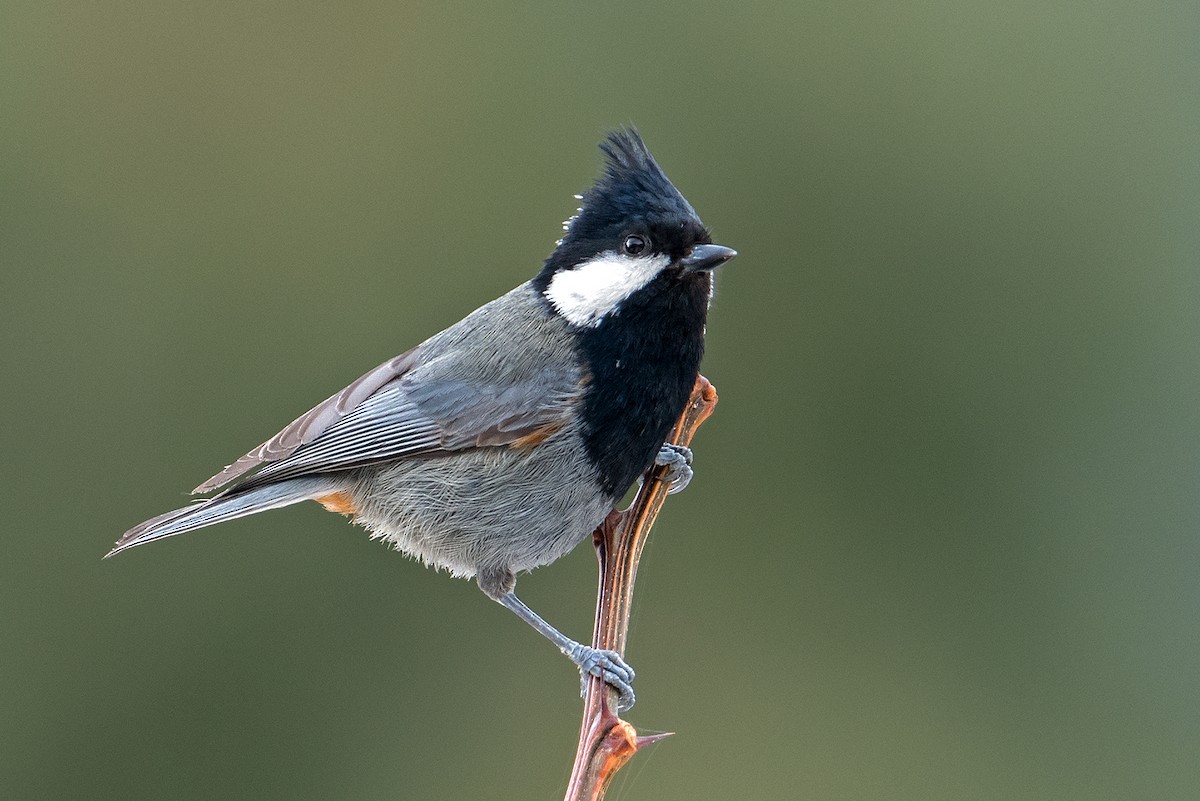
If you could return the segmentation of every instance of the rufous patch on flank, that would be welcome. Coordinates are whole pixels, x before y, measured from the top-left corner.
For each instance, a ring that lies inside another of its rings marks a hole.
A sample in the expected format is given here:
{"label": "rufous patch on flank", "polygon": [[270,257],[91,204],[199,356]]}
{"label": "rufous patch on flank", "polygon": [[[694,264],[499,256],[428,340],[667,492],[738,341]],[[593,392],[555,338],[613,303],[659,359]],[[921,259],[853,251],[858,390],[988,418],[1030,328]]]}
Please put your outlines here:
{"label": "rufous patch on flank", "polygon": [[357,510],[348,492],[337,492],[331,494],[315,498],[314,500],[323,505],[325,509],[329,511],[346,515],[351,515],[356,514]]}
{"label": "rufous patch on flank", "polygon": [[510,445],[514,448],[527,449],[535,447],[563,428],[565,421],[555,421],[535,429],[529,433],[512,441]]}

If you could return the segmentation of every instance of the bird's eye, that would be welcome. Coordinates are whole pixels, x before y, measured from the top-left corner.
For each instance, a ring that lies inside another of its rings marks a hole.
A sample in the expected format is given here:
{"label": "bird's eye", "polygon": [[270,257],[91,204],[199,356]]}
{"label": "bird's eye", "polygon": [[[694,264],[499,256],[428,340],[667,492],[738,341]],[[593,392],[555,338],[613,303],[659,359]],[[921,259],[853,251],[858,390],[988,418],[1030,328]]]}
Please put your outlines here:
{"label": "bird's eye", "polygon": [[629,235],[625,240],[623,244],[623,250],[626,254],[634,256],[638,255],[646,249],[648,243],[644,237],[637,235]]}

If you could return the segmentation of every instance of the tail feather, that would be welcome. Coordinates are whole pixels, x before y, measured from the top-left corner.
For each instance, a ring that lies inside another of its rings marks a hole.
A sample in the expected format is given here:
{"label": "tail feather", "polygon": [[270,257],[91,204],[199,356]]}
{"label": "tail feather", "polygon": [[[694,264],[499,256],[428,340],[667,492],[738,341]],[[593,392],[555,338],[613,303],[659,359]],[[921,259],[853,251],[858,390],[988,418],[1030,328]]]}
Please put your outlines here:
{"label": "tail feather", "polygon": [[256,513],[289,505],[336,492],[339,488],[327,477],[315,476],[294,479],[252,489],[244,492],[218,496],[149,519],[125,532],[105,558],[112,556],[124,550],[156,540]]}

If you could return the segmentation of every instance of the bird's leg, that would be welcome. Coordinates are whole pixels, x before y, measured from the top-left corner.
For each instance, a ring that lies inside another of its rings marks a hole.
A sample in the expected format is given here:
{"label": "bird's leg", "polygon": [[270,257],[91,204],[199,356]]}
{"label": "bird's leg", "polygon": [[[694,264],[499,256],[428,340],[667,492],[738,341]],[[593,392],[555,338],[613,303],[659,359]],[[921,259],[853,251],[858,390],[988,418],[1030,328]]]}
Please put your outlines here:
{"label": "bird's leg", "polygon": [[618,706],[620,710],[630,709],[636,700],[631,684],[635,677],[635,672],[616,651],[597,649],[574,641],[557,630],[518,598],[513,590],[515,580],[510,571],[502,571],[498,574],[492,575],[481,572],[478,577],[480,587],[485,593],[510,610],[549,640],[578,667],[585,676],[590,675],[600,678],[619,692]]}
{"label": "bird's leg", "polygon": [[[634,671],[616,651],[596,649],[568,638],[552,626],[519,599],[514,592],[510,591],[498,598],[499,602],[512,611],[548,639],[580,669],[583,674],[598,677],[616,689],[620,695],[618,706],[620,710],[630,709],[635,701],[635,695],[631,684],[636,675]],[[581,689],[581,696],[586,686],[586,682]]]}
{"label": "bird's leg", "polygon": [[675,494],[686,488],[694,475],[692,467],[693,452],[687,447],[666,442],[660,449],[655,459],[655,466],[664,466],[669,469],[662,479],[669,482],[668,494]]}

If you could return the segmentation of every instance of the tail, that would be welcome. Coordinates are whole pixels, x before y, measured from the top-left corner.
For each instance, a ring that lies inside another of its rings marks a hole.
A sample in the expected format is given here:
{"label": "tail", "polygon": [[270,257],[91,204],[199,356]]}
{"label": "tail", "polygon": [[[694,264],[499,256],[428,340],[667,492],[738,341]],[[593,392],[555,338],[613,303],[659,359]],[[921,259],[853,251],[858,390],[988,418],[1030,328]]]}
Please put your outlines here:
{"label": "tail", "polygon": [[157,516],[138,525],[125,532],[105,558],[110,557],[124,550],[156,540],[256,513],[285,506],[337,492],[339,488],[329,477],[315,476],[293,479],[200,501],[183,508]]}

